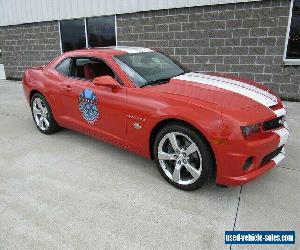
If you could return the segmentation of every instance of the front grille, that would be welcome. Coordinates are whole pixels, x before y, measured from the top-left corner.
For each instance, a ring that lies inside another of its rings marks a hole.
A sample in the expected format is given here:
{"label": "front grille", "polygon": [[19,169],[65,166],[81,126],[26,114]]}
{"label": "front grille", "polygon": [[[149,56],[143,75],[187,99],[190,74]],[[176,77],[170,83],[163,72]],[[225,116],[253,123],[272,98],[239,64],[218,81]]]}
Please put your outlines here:
{"label": "front grille", "polygon": [[285,119],[284,116],[279,116],[281,117],[278,117],[274,119],[267,121],[266,120],[263,124],[263,130],[271,130],[279,128],[283,126],[284,120]]}
{"label": "front grille", "polygon": [[278,148],[274,151],[265,156],[262,160],[261,165],[261,166],[266,164],[271,160],[277,156],[282,150],[284,146],[283,144],[282,146]]}

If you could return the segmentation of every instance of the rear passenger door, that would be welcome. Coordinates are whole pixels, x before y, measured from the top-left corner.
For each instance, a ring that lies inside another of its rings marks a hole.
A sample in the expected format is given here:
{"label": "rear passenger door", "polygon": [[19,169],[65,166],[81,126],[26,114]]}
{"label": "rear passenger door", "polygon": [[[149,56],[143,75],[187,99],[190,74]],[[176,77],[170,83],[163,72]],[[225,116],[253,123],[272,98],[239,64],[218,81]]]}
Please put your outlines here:
{"label": "rear passenger door", "polygon": [[71,128],[96,136],[105,137],[110,140],[120,141],[125,138],[126,127],[125,104],[126,88],[120,88],[119,90],[115,91],[107,87],[95,86],[93,83],[93,79],[98,76],[109,75],[118,80],[118,78],[108,65],[102,60],[90,58],[72,58],[70,70],[70,77],[67,78],[62,85],[61,94],[62,100],[63,100],[64,112]]}

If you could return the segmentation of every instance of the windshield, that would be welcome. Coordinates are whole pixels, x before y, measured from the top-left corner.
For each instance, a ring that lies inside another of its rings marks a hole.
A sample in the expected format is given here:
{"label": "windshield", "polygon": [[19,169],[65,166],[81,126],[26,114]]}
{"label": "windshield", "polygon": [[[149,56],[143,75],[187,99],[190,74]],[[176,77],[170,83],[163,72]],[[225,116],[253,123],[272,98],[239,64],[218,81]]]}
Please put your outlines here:
{"label": "windshield", "polygon": [[184,67],[180,65],[161,53],[155,51],[151,52],[134,53],[116,56],[114,58],[118,64],[136,86],[142,87],[148,85],[157,84],[162,83],[167,81],[171,78],[188,72],[188,70]]}

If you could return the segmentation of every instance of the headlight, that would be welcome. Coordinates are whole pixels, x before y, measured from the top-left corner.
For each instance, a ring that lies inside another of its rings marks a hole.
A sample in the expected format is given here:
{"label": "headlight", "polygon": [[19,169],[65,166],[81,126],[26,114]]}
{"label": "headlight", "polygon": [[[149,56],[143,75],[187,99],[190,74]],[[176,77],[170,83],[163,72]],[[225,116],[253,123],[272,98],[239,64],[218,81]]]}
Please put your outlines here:
{"label": "headlight", "polygon": [[241,130],[244,137],[247,137],[251,135],[251,134],[255,134],[260,132],[261,131],[262,123],[256,123],[256,124],[244,126],[241,126]]}

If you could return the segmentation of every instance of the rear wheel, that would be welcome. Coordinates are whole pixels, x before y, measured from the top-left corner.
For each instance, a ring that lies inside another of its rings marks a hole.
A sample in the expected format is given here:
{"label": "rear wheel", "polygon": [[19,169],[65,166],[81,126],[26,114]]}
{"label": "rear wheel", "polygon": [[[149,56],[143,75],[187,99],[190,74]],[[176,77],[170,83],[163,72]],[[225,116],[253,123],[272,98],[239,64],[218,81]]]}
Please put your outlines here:
{"label": "rear wheel", "polygon": [[38,93],[37,93],[32,96],[31,101],[31,109],[33,118],[35,123],[37,127],[40,131],[41,132],[45,134],[51,134],[59,130],[59,126],[56,122],[53,116],[52,111],[49,105],[44,96]]}
{"label": "rear wheel", "polygon": [[169,183],[178,188],[184,190],[195,190],[201,187],[207,181],[214,166],[214,159],[210,150],[210,149],[205,140],[201,135],[189,127],[177,124],[173,124],[163,128],[157,135],[154,145],[154,158],[159,170],[163,176]]}

